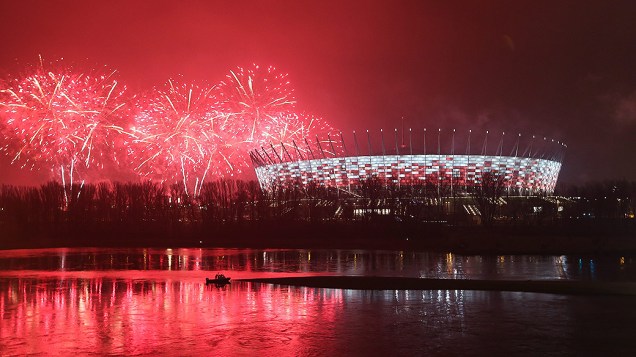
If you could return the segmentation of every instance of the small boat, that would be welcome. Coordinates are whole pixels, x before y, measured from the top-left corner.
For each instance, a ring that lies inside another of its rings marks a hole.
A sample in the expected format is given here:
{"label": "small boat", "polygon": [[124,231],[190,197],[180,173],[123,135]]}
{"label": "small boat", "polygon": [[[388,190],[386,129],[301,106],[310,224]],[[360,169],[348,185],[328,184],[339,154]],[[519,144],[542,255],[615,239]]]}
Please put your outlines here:
{"label": "small boat", "polygon": [[230,277],[227,277],[222,274],[218,273],[219,274],[216,274],[214,279],[206,278],[206,284],[213,284],[222,285],[230,283]]}

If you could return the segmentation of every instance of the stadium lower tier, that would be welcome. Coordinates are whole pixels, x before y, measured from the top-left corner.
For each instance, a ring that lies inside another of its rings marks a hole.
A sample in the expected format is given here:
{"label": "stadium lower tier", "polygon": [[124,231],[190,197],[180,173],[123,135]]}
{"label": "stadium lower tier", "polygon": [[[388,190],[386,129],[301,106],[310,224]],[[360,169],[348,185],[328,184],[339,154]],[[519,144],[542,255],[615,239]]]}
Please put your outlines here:
{"label": "stadium lower tier", "polygon": [[270,191],[276,188],[291,188],[306,185],[331,186],[355,189],[374,181],[393,186],[412,185],[434,185],[450,188],[451,192],[459,193],[463,188],[487,185],[500,184],[521,194],[542,192],[553,193],[561,166],[561,162],[545,159],[502,156],[456,155],[386,155],[384,156],[360,156],[338,157],[285,162],[258,166],[254,169],[262,189]]}

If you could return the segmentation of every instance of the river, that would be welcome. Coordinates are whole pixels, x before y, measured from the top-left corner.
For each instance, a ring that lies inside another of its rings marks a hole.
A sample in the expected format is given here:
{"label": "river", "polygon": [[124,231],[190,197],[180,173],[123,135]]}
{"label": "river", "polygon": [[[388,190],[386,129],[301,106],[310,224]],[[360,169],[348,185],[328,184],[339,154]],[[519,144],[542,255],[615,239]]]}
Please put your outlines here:
{"label": "river", "polygon": [[[196,355],[248,356],[361,355],[512,354],[529,355],[631,354],[636,348],[634,323],[636,319],[635,298],[627,296],[596,296],[457,290],[362,290],[295,287],[239,281],[250,278],[328,275],[414,277],[450,279],[565,280],[636,281],[636,260],[631,256],[593,257],[565,256],[460,256],[449,254],[388,251],[315,250],[183,249],[85,249],[0,250],[0,355],[87,355]],[[205,284],[205,277],[211,277],[218,271],[237,281],[222,287]]]}

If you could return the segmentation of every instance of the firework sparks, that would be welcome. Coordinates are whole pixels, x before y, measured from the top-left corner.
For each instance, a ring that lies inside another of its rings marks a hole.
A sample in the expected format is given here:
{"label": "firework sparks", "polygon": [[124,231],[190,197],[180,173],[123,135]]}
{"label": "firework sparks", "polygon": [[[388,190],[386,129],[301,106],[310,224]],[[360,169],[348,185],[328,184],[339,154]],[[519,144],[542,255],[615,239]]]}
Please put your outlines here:
{"label": "firework sparks", "polygon": [[271,127],[272,123],[282,113],[293,112],[296,101],[293,96],[293,91],[288,80],[287,75],[278,73],[274,67],[260,67],[254,64],[250,69],[239,68],[229,73],[226,78],[218,87],[217,96],[219,109],[231,117],[234,131],[247,141],[257,142],[263,139],[262,135],[265,128]]}
{"label": "firework sparks", "polygon": [[2,120],[4,136],[8,143],[4,147],[14,163],[19,163],[21,167],[36,170],[43,168],[49,169],[54,177],[61,178],[63,182],[72,184],[75,179],[83,179],[87,169],[103,167],[103,162],[115,144],[115,135],[121,130],[124,117],[119,115],[125,105],[124,96],[125,88],[112,78],[114,73],[105,75],[77,73],[68,68],[47,71],[41,64],[34,73],[7,81],[0,92],[2,96],[0,103],[0,116]]}
{"label": "firework sparks", "polygon": [[311,148],[317,149],[312,139],[311,145],[308,139],[318,138],[321,146],[325,146],[330,155],[334,155],[332,148],[336,149],[340,146],[336,140],[328,141],[332,136],[336,139],[337,131],[321,119],[311,115],[306,114],[288,113],[289,114],[276,116],[268,129],[264,131],[265,142],[274,144],[277,153],[281,158],[285,157],[289,159],[306,159],[312,157],[314,152]]}
{"label": "firework sparks", "polygon": [[212,134],[215,119],[218,115],[212,104],[211,89],[168,81],[164,88],[156,89],[146,96],[140,98],[139,106],[140,110],[135,119],[135,128],[131,131],[134,137],[133,146],[133,157],[136,161],[134,169],[143,177],[161,181],[182,182],[187,193],[196,193],[208,174],[212,163],[211,155],[217,145]]}
{"label": "firework sparks", "polygon": [[46,70],[42,64],[28,75],[0,82],[0,129],[3,139],[0,146],[12,159],[13,163],[32,170],[47,169],[65,185],[78,180],[105,180],[104,173],[133,172],[141,178],[162,182],[182,183],[187,194],[197,195],[206,180],[242,175],[249,167],[249,151],[271,144],[280,145],[278,154],[282,156],[308,157],[312,154],[307,138],[316,150],[321,144],[327,152],[337,146],[337,140],[327,140],[337,137],[333,128],[319,118],[295,112],[295,100],[287,75],[278,73],[273,67],[254,66],[230,71],[225,80],[215,87],[202,87],[170,81],[162,87],[135,97],[134,104],[129,100],[125,88],[113,78],[113,73],[102,75],[78,73],[69,68]]}

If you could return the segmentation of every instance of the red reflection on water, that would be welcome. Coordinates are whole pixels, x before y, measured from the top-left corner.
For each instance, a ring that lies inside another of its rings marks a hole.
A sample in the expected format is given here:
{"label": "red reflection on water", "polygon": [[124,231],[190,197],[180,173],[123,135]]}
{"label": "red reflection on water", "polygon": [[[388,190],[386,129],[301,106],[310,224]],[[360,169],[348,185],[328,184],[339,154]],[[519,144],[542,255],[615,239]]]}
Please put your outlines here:
{"label": "red reflection on water", "polygon": [[135,248],[59,248],[53,249],[3,251],[0,255],[0,271],[4,276],[13,274],[17,277],[24,277],[23,272],[27,270],[40,273],[48,271],[73,273],[88,272],[170,271],[176,273],[195,272],[205,276],[205,272],[231,271],[234,279],[260,277],[264,274],[298,274],[309,275],[322,274],[345,275],[401,276],[426,278],[495,279],[587,279],[636,280],[636,266],[631,258],[623,259],[620,265],[618,258],[601,261],[559,256],[461,256],[453,254],[393,251],[307,250],[276,250],[177,248],[171,249]]}
{"label": "red reflection on water", "polygon": [[44,353],[49,354],[90,353],[129,354],[165,352],[172,345],[204,350],[213,345],[216,350],[230,352],[236,348],[256,350],[283,343],[293,351],[302,348],[302,341],[288,336],[301,336],[307,328],[321,330],[327,324],[335,324],[343,305],[342,291],[304,288],[292,288],[246,283],[236,283],[220,288],[199,283],[170,280],[159,281],[137,280],[120,280],[105,278],[83,279],[54,278],[50,279],[13,278],[0,281],[1,292],[0,299],[0,348],[10,354]]}

